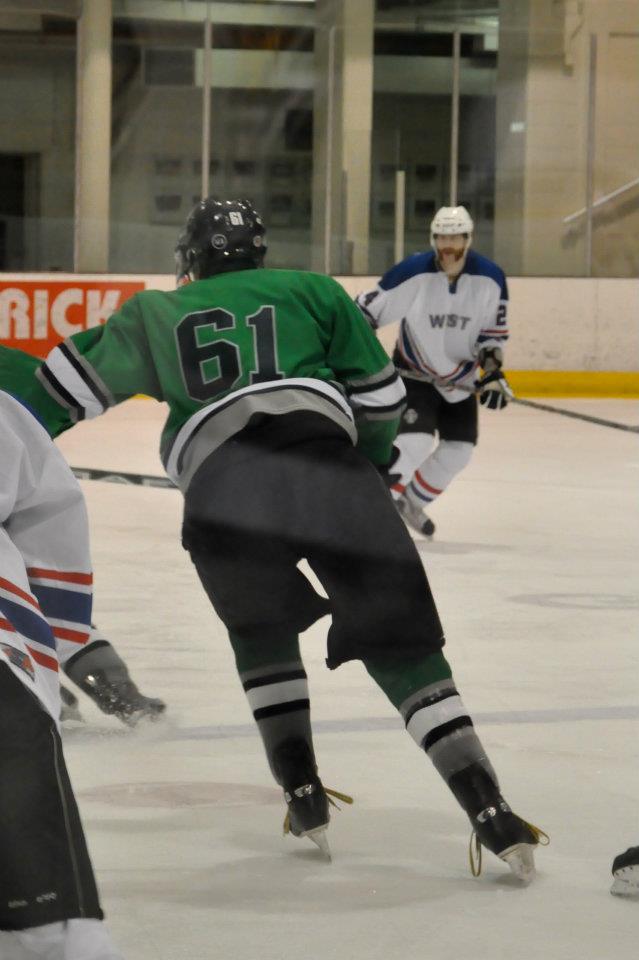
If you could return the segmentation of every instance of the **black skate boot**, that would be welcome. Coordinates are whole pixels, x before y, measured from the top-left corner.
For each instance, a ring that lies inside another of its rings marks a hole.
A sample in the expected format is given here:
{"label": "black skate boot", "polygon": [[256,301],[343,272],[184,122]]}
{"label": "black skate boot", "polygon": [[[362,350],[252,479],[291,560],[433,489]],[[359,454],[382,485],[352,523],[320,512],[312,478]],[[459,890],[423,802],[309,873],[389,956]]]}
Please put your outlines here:
{"label": "black skate boot", "polygon": [[639,846],[630,848],[623,853],[616,856],[612,864],[613,883],[611,889],[611,893],[617,896],[632,897],[639,897]]}
{"label": "black skate boot", "polygon": [[129,726],[135,726],[141,719],[157,720],[165,712],[166,704],[160,699],[147,697],[141,693],[130,678],[111,679],[103,670],[95,670],[77,681],[78,685],[94,702],[103,713],[114,716]]}
{"label": "black skate boot", "polygon": [[103,713],[114,716],[129,726],[134,726],[142,719],[156,720],[164,713],[166,706],[162,700],[143,695],[131,679],[127,667],[109,642],[103,639],[93,643],[70,658],[64,666],[65,673],[81,690],[89,696]]}
{"label": "black skate boot", "polygon": [[397,509],[405,523],[411,528],[417,532],[428,538],[432,538],[435,531],[435,524],[424,512],[422,508],[413,504],[411,500],[407,498],[406,494],[402,494],[395,502]]}
{"label": "black skate boot", "polygon": [[329,804],[338,807],[331,798],[334,797],[350,805],[354,801],[347,795],[324,787],[317,774],[317,769],[310,745],[306,740],[299,738],[292,738],[283,742],[275,749],[272,760],[272,765],[277,779],[283,788],[285,800],[287,804],[287,812],[284,822],[284,835],[290,833],[296,837],[307,837],[316,844],[326,859],[331,861],[331,854],[326,834],[330,819]]}
{"label": "black skate boot", "polygon": [[305,739],[289,739],[284,741],[275,749],[273,757],[273,766],[276,776],[284,791],[284,797],[288,807],[284,825],[284,834],[290,833],[296,837],[308,836],[319,848],[327,859],[331,859],[326,833],[330,818],[328,797],[317,774],[317,769],[310,746]]}
{"label": "black skate boot", "polygon": [[545,845],[550,841],[545,833],[513,813],[486,769],[479,764],[473,764],[451,777],[449,784],[450,788],[468,815],[473,829],[470,846],[471,871],[475,877],[481,873],[481,851],[482,845],[507,863],[515,877],[524,883],[528,883],[535,877],[534,849],[540,842]]}
{"label": "black skate boot", "polygon": [[83,722],[79,707],[78,698],[69,690],[61,684],[60,689],[61,705],[60,722],[71,721]]}

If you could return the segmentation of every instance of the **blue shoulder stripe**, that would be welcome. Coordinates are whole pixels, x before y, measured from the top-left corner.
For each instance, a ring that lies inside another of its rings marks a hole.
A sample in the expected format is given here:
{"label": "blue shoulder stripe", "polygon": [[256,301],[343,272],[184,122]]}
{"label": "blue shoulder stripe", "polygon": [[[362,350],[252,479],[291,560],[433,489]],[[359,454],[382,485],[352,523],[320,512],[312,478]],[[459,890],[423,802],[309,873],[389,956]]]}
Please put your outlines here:
{"label": "blue shoulder stripe", "polygon": [[44,429],[48,431],[44,422],[38,413],[30,404],[20,397],[12,393],[7,392],[8,395],[30,413]]}
{"label": "blue shoulder stripe", "polygon": [[471,249],[468,253],[464,267],[464,272],[470,275],[485,276],[495,281],[500,289],[500,299],[504,300],[508,300],[508,289],[505,274],[497,264]]}
{"label": "blue shoulder stripe", "polygon": [[387,290],[393,289],[414,276],[424,273],[437,273],[437,268],[434,251],[429,251],[414,254],[392,267],[382,278],[379,284],[382,289]]}

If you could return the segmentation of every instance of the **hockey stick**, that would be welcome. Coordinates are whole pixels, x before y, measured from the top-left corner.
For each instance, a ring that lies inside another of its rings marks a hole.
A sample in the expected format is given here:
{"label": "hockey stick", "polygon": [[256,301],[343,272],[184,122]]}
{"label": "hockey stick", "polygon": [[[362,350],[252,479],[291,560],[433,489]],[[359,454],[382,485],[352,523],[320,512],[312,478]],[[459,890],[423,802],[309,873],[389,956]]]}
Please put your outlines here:
{"label": "hockey stick", "polygon": [[[509,401],[520,405],[547,412],[611,428],[633,433],[639,433],[639,426],[619,423],[619,422],[557,407],[535,401],[524,399],[513,395]],[[417,371],[398,370],[400,376],[436,386],[457,389],[470,395],[477,394],[481,391],[475,386],[458,385],[435,379],[431,379],[421,375]],[[487,378],[484,378],[480,386],[491,381]],[[489,374],[491,378],[496,379],[493,374]]]}
{"label": "hockey stick", "polygon": [[149,487],[167,488],[177,490],[176,485],[167,477],[124,472],[119,472],[89,468],[81,468],[71,467],[72,471],[75,477],[80,480],[100,480],[107,482],[125,485],[137,485]]}
{"label": "hockey stick", "polygon": [[603,418],[568,410],[561,408],[521,398],[513,397],[512,402],[539,410],[556,414],[615,429],[639,434],[639,425],[635,425],[625,424]]}
{"label": "hockey stick", "polygon": [[[72,472],[78,480],[97,480],[124,485],[133,485],[178,490],[177,486],[167,477],[125,472],[120,472],[90,468],[80,468],[72,467]],[[632,433],[639,434],[639,426],[624,424],[606,419],[563,409],[539,402],[512,396],[509,401],[520,405],[606,427]],[[446,382],[429,379],[412,371],[406,371],[401,369],[400,376],[436,386],[452,386]],[[477,388],[463,385],[455,386],[455,388],[471,395],[479,392]]]}

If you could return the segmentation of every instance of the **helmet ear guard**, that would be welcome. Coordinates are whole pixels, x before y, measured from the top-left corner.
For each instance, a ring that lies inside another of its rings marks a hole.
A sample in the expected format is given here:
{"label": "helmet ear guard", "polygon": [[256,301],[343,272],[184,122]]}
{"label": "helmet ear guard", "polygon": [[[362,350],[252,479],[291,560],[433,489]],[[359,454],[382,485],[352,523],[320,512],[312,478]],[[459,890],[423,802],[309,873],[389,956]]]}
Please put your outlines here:
{"label": "helmet ear guard", "polygon": [[191,279],[191,270],[193,265],[194,255],[194,251],[188,247],[186,233],[182,233],[179,238],[174,253],[176,268],[176,281],[178,286]]}
{"label": "helmet ear guard", "polygon": [[236,269],[261,267],[267,248],[264,242],[265,230],[261,218],[250,202],[246,200],[219,200],[209,197],[199,202],[192,211],[175,248],[176,276],[178,285],[189,279],[201,279],[218,273]]}

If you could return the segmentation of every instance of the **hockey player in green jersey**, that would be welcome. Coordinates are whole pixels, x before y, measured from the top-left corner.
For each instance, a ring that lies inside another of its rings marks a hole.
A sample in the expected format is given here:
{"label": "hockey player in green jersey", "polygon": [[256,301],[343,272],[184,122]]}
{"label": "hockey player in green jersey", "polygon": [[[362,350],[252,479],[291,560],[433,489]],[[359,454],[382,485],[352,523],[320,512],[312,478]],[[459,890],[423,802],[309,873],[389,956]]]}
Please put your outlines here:
{"label": "hockey player in green jersey", "polygon": [[[166,710],[163,700],[143,695],[131,678],[126,665],[113,646],[95,626],[91,625],[89,639],[80,641],[66,630],[67,639],[58,636],[58,660],[66,676],[88,695],[103,713],[115,716],[127,725],[135,725],[143,718],[156,719]],[[22,402],[28,404],[51,436],[55,436],[71,425],[66,411],[42,389],[34,375],[41,364],[40,360],[20,350],[0,345],[0,389],[19,398]],[[60,690],[62,705],[61,720],[81,720],[77,697],[61,684]],[[38,598],[45,614],[52,595],[46,584],[44,590],[39,589],[40,584],[34,580],[30,587]]]}
{"label": "hockey player in green jersey", "polygon": [[[332,278],[298,271],[264,269],[264,226],[249,202],[208,199],[196,206],[177,245],[178,281],[191,280],[171,293],[148,291],[135,295],[101,327],[76,334],[54,350],[38,373],[40,383],[67,412],[68,422],[95,416],[140,391],[168,403],[170,414],[162,436],[162,458],[168,473],[184,493],[183,541],[212,604],[228,630],[240,677],[262,737],[273,775],[282,788],[287,806],[287,826],[295,836],[308,836],[327,852],[328,798],[318,774],[312,739],[307,681],[297,635],[329,611],[328,667],[358,658],[401,713],[409,733],[430,758],[469,817],[477,841],[507,862],[516,876],[525,881],[532,877],[539,832],[513,813],[501,795],[497,778],[457,691],[443,651],[443,632],[422,564],[378,470],[388,463],[405,393],[395,369],[355,304]],[[321,598],[296,564],[306,559],[329,596]]]}

